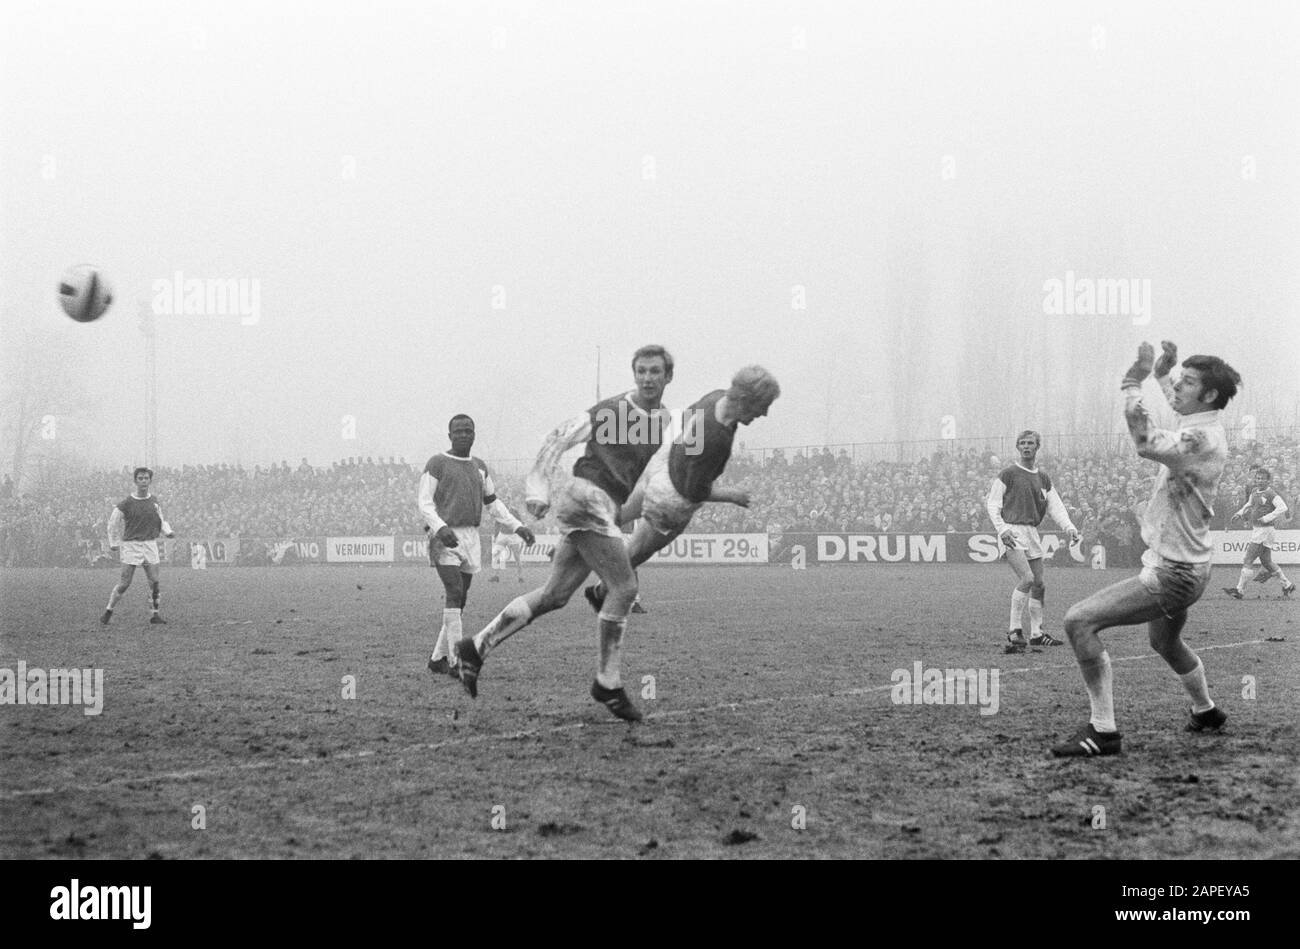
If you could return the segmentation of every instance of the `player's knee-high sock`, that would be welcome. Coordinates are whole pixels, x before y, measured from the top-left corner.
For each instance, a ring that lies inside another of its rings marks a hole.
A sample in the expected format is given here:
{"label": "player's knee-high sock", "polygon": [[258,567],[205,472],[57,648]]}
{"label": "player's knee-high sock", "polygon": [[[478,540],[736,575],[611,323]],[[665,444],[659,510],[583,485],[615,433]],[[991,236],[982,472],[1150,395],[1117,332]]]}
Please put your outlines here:
{"label": "player's knee-high sock", "polygon": [[155,581],[150,584],[150,610],[151,614],[158,614],[160,607],[160,583]]}
{"label": "player's knee-high sock", "polygon": [[461,610],[457,608],[445,608],[443,612],[442,623],[431,659],[435,661],[445,657],[454,665],[456,661],[455,652],[455,644],[462,637],[461,624]]}
{"label": "player's knee-high sock", "polygon": [[114,610],[124,593],[124,589],[116,584],[111,592],[106,609],[110,612]]}
{"label": "player's knee-high sock", "polygon": [[1036,599],[1030,595],[1028,602],[1028,609],[1030,621],[1030,633],[1031,637],[1039,637],[1042,633],[1041,629],[1042,625],[1043,611],[1044,604],[1042,599]]}
{"label": "player's knee-high sock", "polygon": [[1011,600],[1009,627],[1009,631],[1023,630],[1023,614],[1028,594],[1017,587],[1013,592]]}
{"label": "player's knee-high sock", "polygon": [[1097,659],[1080,661],[1080,667],[1091,704],[1091,716],[1090,721],[1094,729],[1099,732],[1117,732],[1114,714],[1112,686],[1113,682],[1111,662],[1108,653],[1103,651]]}
{"label": "player's knee-high sock", "polygon": [[1214,702],[1210,699],[1203,665],[1198,656],[1194,668],[1187,672],[1179,675],[1180,680],[1192,700],[1194,712],[1205,712],[1214,707]]}
{"label": "player's knee-high sock", "polygon": [[596,678],[600,685],[608,689],[617,689],[621,687],[620,667],[621,657],[621,644],[627,624],[627,618],[616,619],[608,616],[602,611],[599,617],[600,641],[600,649],[599,666]]}
{"label": "player's knee-high sock", "polygon": [[1237,587],[1238,592],[1244,593],[1246,584],[1252,576],[1255,569],[1253,565],[1248,566],[1243,566],[1241,570]]}
{"label": "player's knee-high sock", "polygon": [[528,596],[540,595],[540,590],[534,593],[514,599],[486,626],[472,639],[480,656],[485,657],[490,650],[529,624],[535,615],[529,601]]}

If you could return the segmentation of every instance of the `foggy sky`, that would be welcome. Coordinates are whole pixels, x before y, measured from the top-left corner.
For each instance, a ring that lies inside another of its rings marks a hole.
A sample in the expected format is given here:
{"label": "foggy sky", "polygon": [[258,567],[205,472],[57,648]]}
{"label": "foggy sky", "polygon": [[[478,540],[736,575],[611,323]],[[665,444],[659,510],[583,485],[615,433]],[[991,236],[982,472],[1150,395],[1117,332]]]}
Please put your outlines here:
{"label": "foggy sky", "polygon": [[[1183,351],[1223,354],[1247,380],[1228,421],[1253,412],[1261,426],[1296,424],[1300,343],[1300,74],[1296,4],[983,4],[607,3],[7,3],[0,10],[0,335],[6,379],[33,348],[51,360],[50,386],[68,396],[55,452],[117,467],[144,461],[144,344],[137,313],[155,302],[154,282],[175,277],[258,281],[261,315],[159,315],[159,462],[328,462],[355,454],[423,458],[446,447],[447,418],[464,411],[478,419],[480,456],[530,458],[552,426],[595,401],[598,345],[603,396],[629,386],[632,350],[659,341],[678,359],[665,403],[684,407],[751,362],[767,366],[784,388],[770,415],[739,436],[749,447],[938,437],[943,415],[966,437],[1035,427],[1047,432],[1121,430],[1118,382],[1139,340],[1175,339]],[[1044,314],[1044,283],[1070,273],[1082,279],[1151,281],[1151,317]],[[115,284],[116,304],[98,324],[77,325],[59,311],[54,288],[67,265],[96,263]]]}

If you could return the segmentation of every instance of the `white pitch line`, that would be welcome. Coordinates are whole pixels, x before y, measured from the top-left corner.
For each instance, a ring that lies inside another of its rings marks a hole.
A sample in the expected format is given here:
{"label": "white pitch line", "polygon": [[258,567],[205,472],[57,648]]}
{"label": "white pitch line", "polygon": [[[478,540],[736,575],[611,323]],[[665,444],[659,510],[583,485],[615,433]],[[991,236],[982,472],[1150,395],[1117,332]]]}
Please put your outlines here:
{"label": "white pitch line", "polygon": [[[540,735],[550,735],[592,727],[609,727],[614,725],[596,726],[588,722],[570,722],[561,724],[506,732],[460,736],[430,743],[422,743],[395,749],[360,749],[327,755],[258,761],[183,771],[162,772],[150,775],[114,778],[95,785],[70,784],[57,787],[41,787],[0,792],[0,801],[71,792],[96,792],[110,787],[168,781],[184,781],[276,767],[310,765],[375,757],[418,753],[499,741],[507,742]],[[893,690],[892,683],[830,692],[753,698],[707,706],[646,714],[646,720],[664,720],[760,706],[820,701],[829,699],[860,696]],[[1196,652],[1233,648],[1264,643],[1265,638],[1232,643],[1201,646]],[[1112,662],[1142,661],[1159,657],[1154,652],[1140,655],[1113,658]],[[1006,674],[1028,673],[1046,670],[1046,666],[1039,665],[1001,671]]]}

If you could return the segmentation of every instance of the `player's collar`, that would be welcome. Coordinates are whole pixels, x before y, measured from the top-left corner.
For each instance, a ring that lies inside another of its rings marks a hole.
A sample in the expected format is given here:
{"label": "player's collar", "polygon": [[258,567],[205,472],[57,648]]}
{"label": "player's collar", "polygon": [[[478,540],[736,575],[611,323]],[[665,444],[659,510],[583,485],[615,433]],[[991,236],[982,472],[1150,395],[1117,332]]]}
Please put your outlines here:
{"label": "player's collar", "polygon": [[1014,462],[1015,466],[1029,473],[1035,474],[1039,473],[1039,469],[1037,467],[1033,468],[1027,468],[1022,465],[1018,460]]}
{"label": "player's collar", "polygon": [[661,401],[660,405],[654,410],[648,410],[641,407],[633,397],[638,391],[634,389],[626,392],[623,397],[630,405],[633,410],[644,415],[650,416],[652,412],[661,413],[666,413],[670,412],[669,408]]}
{"label": "player's collar", "polygon": [[473,460],[473,456],[457,456],[448,451],[443,451],[441,454],[453,460],[460,461],[469,461]]}
{"label": "player's collar", "polygon": [[146,500],[152,498],[151,492],[142,497],[138,495],[133,492],[131,496],[133,499],[142,500]]}
{"label": "player's collar", "polygon": [[1179,429],[1195,425],[1202,425],[1215,423],[1219,421],[1220,414],[1220,410],[1216,409],[1212,409],[1207,411],[1188,415],[1180,415],[1178,425]]}

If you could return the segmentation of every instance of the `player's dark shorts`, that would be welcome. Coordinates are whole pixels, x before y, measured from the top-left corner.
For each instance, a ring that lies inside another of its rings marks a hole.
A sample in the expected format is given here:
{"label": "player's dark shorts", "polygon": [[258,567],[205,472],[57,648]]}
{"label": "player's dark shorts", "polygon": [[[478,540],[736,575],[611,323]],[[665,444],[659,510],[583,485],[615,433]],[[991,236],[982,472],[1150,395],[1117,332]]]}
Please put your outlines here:
{"label": "player's dark shorts", "polygon": [[1148,549],[1142,557],[1143,567],[1138,579],[1155,598],[1166,616],[1171,617],[1187,609],[1199,599],[1209,583],[1212,566],[1210,562],[1194,563],[1174,561],[1159,557],[1154,551]]}

